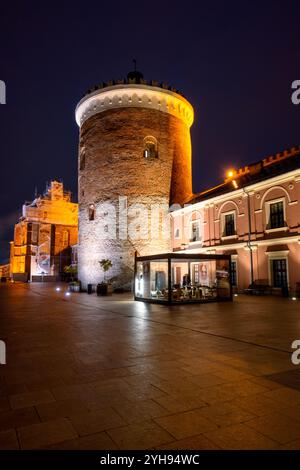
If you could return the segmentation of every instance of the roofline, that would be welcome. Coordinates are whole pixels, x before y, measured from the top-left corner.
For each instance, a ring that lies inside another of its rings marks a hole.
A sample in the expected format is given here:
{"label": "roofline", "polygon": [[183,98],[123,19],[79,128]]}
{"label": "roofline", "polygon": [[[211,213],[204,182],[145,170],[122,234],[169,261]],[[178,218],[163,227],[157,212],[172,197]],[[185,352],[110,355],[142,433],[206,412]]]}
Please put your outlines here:
{"label": "roofline", "polygon": [[[233,176],[225,178],[223,182],[217,185],[195,194],[186,202],[189,203],[193,203],[208,199],[210,195],[212,197],[221,195],[233,191],[233,182],[236,182],[238,186],[235,190],[240,189],[241,186],[244,187],[273,177],[271,176],[262,174],[261,170],[267,170],[272,167],[276,168],[277,165],[284,161],[288,161],[291,162],[293,157],[296,157],[300,155],[300,145],[288,149],[280,152],[274,155],[271,155],[248,165],[233,171]],[[245,183],[241,185],[238,183],[244,178],[246,179]],[[280,174],[284,173],[283,170]],[[250,181],[252,177],[253,181]]]}

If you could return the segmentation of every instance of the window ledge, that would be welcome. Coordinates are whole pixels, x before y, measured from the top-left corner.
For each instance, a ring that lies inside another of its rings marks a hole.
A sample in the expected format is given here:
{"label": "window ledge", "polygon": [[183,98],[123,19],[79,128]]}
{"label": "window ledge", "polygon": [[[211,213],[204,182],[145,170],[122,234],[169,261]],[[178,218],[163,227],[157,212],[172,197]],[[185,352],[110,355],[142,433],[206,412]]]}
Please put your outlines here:
{"label": "window ledge", "polygon": [[188,245],[202,244],[202,240],[198,239],[200,240],[193,241],[189,241]]}
{"label": "window ledge", "polygon": [[222,235],[221,240],[238,239],[238,235],[236,234],[234,235],[227,236],[223,236]]}
{"label": "window ledge", "polygon": [[269,229],[265,229],[265,233],[270,233],[275,232],[286,231],[290,228],[288,226],[284,226],[282,227]]}

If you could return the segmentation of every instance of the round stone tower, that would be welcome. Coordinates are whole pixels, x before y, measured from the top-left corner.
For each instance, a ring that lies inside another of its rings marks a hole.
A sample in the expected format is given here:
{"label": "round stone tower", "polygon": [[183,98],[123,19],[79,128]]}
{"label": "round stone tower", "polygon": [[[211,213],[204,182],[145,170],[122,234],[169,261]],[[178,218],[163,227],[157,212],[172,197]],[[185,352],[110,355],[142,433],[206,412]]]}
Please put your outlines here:
{"label": "round stone tower", "polygon": [[170,235],[167,222],[169,205],[176,203],[182,204],[192,196],[191,155],[190,127],[193,122],[193,107],[179,92],[168,86],[154,81],[147,82],[139,71],[128,73],[127,79],[104,83],[89,91],[78,104],[76,110],[76,121],[80,128],[80,137],[78,163],[79,231],[78,261],[79,277],[84,288],[89,283],[97,283],[104,279],[99,262],[102,259],[110,259],[113,265],[106,277],[112,280],[115,287],[131,288],[133,280],[134,254],[143,255],[162,253],[170,251],[171,247]]}

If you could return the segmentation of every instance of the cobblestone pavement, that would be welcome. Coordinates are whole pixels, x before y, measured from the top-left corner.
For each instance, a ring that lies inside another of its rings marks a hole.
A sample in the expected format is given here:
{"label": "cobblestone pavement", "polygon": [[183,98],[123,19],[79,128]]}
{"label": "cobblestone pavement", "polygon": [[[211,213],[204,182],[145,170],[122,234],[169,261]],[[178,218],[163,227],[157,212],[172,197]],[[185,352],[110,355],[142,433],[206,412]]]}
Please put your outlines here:
{"label": "cobblestone pavement", "polygon": [[214,449],[300,449],[300,367],[291,363],[291,342],[300,338],[300,302],[281,298],[239,296],[231,303],[217,303],[202,305],[163,306],[134,302],[127,293],[100,298],[95,295],[75,294],[65,297],[65,286],[57,293],[54,284],[2,284],[0,288],[0,339],[7,343],[7,365],[0,365],[0,449]]}

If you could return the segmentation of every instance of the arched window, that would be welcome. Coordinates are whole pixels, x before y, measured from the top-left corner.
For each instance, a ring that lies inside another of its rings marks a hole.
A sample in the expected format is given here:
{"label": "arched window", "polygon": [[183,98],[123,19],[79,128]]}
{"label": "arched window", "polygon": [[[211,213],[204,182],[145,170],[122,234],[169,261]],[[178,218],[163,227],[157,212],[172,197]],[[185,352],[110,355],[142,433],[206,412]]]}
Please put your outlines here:
{"label": "arched window", "polygon": [[285,207],[285,197],[278,199],[266,202],[266,208],[267,226],[267,230],[276,230],[287,226],[286,222]]}
{"label": "arched window", "polygon": [[155,137],[151,136],[148,136],[144,138],[144,147],[143,156],[146,158],[157,158],[158,156],[158,145],[157,140]]}
{"label": "arched window", "polygon": [[233,211],[227,212],[221,214],[221,229],[222,237],[233,237],[237,235],[236,228],[236,212],[234,209]]}
{"label": "arched window", "polygon": [[95,208],[94,204],[90,204],[88,210],[88,214],[90,222],[91,221],[95,220]]}

